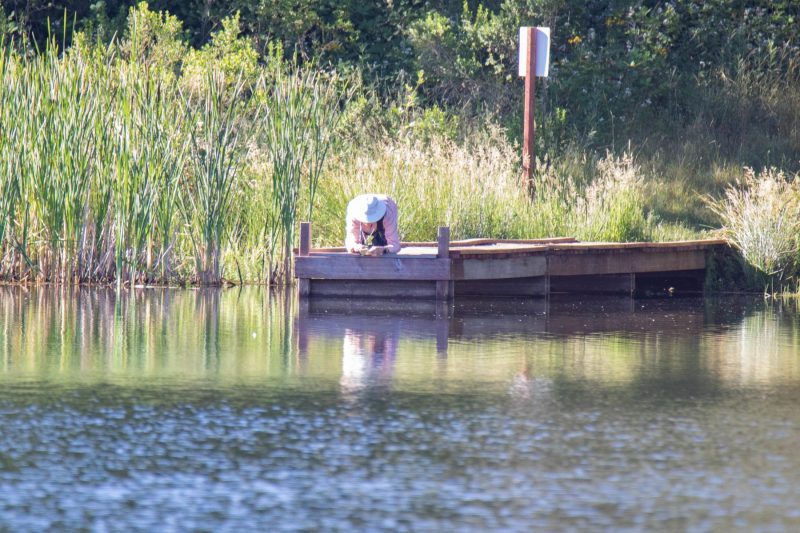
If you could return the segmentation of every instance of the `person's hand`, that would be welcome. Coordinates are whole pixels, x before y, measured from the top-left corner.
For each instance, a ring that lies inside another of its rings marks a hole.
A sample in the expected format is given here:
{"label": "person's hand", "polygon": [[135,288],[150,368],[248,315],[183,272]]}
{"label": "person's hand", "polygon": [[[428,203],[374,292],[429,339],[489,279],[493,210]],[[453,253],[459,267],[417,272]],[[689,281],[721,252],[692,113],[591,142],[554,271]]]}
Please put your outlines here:
{"label": "person's hand", "polygon": [[367,251],[367,247],[361,244],[357,244],[348,250],[349,252],[354,254],[363,255]]}
{"label": "person's hand", "polygon": [[382,246],[373,246],[368,248],[364,254],[365,255],[373,256],[375,257],[380,256],[384,254],[384,247]]}

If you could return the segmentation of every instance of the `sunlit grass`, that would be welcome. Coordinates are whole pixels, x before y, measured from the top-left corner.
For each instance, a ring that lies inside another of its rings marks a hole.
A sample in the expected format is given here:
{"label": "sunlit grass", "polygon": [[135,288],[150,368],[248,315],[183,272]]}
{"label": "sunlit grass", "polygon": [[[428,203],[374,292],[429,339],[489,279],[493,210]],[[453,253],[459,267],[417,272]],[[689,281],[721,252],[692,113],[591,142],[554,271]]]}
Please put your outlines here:
{"label": "sunlit grass", "polygon": [[[211,68],[204,84],[194,73],[188,81],[118,47],[76,46],[64,53],[51,44],[38,55],[23,55],[0,43],[0,275],[4,280],[136,284],[168,283],[281,282],[291,279],[291,252],[301,218],[314,222],[314,245],[341,245],[347,202],[365,191],[390,194],[400,205],[400,229],[404,241],[434,241],[438,226],[450,226],[452,239],[480,237],[523,238],[570,236],[586,241],[680,240],[705,236],[721,224],[761,282],[788,283],[797,260],[793,206],[781,202],[789,189],[733,186],[743,171],[713,138],[714,131],[700,121],[686,125],[685,135],[656,149],[631,146],[620,152],[596,153],[576,143],[539,160],[530,194],[520,180],[519,149],[491,116],[470,117],[468,125],[440,110],[429,114],[406,92],[387,104],[352,77],[280,60],[257,68],[257,80],[236,78]],[[720,100],[755,98],[761,106],[792,106],[799,91],[781,83],[789,104],[742,72],[726,86]],[[798,140],[796,125],[789,119],[780,124],[789,147]],[[701,198],[728,195],[711,209]]]}
{"label": "sunlit grass", "polygon": [[710,209],[720,217],[723,227],[723,233],[739,251],[746,263],[745,271],[749,276],[750,285],[773,292],[782,288],[797,267],[798,251],[798,236],[800,232],[800,194],[797,179],[790,180],[783,172],[773,169],[768,169],[758,174],[748,168],[739,184],[729,187],[723,197],[718,199],[711,198],[707,199]]}
{"label": "sunlit grass", "polygon": [[438,225],[450,226],[452,239],[483,237],[506,238],[530,238],[568,236],[590,241],[616,241],[649,240],[657,230],[661,236],[691,233],[677,225],[660,229],[659,223],[646,212],[642,172],[628,153],[618,158],[610,154],[598,159],[576,156],[556,162],[539,162],[531,196],[522,185],[516,148],[497,132],[481,132],[460,144],[438,136],[423,142],[406,139],[375,143],[365,149],[337,154],[321,186],[320,203],[315,220],[315,243],[336,246],[343,238],[343,218],[347,202],[355,195],[367,192],[383,192],[393,197],[400,206],[400,228],[404,241],[434,241]]}

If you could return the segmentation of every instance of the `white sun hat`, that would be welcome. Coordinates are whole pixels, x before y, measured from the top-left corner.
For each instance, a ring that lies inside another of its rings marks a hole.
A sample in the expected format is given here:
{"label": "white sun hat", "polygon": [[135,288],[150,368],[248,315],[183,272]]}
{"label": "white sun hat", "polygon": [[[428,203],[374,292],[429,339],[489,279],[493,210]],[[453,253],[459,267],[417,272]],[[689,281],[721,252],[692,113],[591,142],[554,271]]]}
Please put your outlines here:
{"label": "white sun hat", "polygon": [[348,216],[355,220],[366,223],[373,223],[382,219],[386,212],[386,203],[374,194],[364,194],[356,197],[349,202],[347,209]]}

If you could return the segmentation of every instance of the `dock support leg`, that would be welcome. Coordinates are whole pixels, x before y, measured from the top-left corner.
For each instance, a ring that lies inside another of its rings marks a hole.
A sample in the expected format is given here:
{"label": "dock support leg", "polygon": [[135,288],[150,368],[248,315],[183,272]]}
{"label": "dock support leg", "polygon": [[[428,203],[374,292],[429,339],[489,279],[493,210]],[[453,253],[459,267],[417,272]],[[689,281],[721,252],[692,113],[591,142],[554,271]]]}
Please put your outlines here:
{"label": "dock support leg", "polygon": [[[301,222],[300,227],[300,244],[298,252],[298,256],[307,256],[310,254],[311,242],[311,222]],[[310,295],[310,290],[311,280],[307,278],[298,278],[298,292],[300,297],[303,298]]]}
{"label": "dock support leg", "polygon": [[[438,227],[437,245],[438,243],[437,258],[449,258],[450,231],[448,226]],[[438,280],[436,283],[436,297],[437,301],[447,301],[453,298],[454,294],[454,280]]]}
{"label": "dock support leg", "polygon": [[310,295],[310,288],[311,280],[306,278],[298,279],[298,292],[300,297],[306,297]]}
{"label": "dock support leg", "polygon": [[441,280],[436,282],[436,299],[440,301],[446,301],[452,299],[454,294],[454,281]]}

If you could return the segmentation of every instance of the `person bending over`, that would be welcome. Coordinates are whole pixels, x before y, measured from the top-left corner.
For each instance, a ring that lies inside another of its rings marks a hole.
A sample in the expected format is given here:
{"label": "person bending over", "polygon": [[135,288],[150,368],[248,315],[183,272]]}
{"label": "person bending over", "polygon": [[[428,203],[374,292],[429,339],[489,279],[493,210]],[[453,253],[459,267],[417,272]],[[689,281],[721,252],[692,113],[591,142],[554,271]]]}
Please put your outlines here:
{"label": "person bending over", "polygon": [[363,194],[352,199],[347,206],[345,246],[348,252],[371,256],[379,256],[385,253],[397,253],[401,247],[398,225],[398,208],[394,200],[385,195],[377,194]]}

